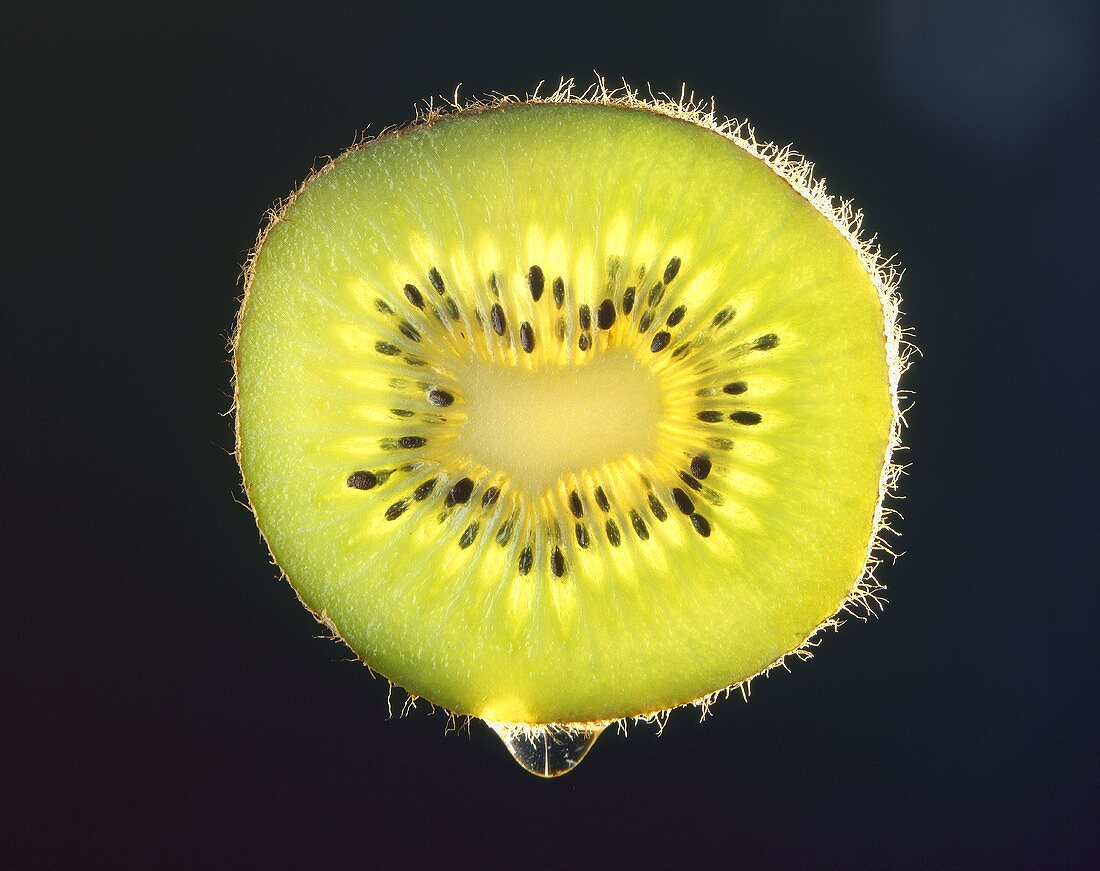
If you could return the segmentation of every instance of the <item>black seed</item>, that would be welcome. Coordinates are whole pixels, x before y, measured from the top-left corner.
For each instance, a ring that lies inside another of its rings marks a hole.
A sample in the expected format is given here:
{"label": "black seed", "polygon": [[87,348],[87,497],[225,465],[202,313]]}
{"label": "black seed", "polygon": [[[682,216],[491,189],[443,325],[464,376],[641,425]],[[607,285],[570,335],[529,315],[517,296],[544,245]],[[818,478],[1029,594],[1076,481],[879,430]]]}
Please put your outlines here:
{"label": "black seed", "polygon": [[532,297],[535,302],[539,301],[544,291],[545,278],[541,268],[537,264],[530,267],[527,276],[527,281]]}
{"label": "black seed", "polygon": [[373,489],[379,482],[377,477],[373,472],[362,470],[352,473],[347,480],[347,486],[354,489],[367,490]]}
{"label": "black seed", "polygon": [[680,471],[679,476],[684,483],[690,488],[697,491],[700,490],[702,486],[699,481],[686,472]]}
{"label": "black seed", "polygon": [[504,546],[507,544],[511,537],[513,526],[512,522],[510,520],[504,522],[499,528],[495,540],[500,546]]}
{"label": "black seed", "polygon": [[664,522],[667,518],[667,511],[657,498],[654,495],[650,494],[648,498],[649,507],[654,516],[660,521]]}
{"label": "black seed", "polygon": [[708,443],[713,447],[719,450],[728,451],[733,450],[733,444],[732,439],[713,437],[708,439]]}
{"label": "black seed", "polygon": [[415,501],[422,501],[428,497],[433,491],[437,482],[437,478],[433,478],[424,482],[415,489],[413,494]]}
{"label": "black seed", "polygon": [[642,317],[639,324],[639,332],[644,333],[648,330],[653,320],[654,314],[652,310],[647,310]]}
{"label": "black seed", "polygon": [[587,548],[590,543],[589,535],[587,529],[584,524],[578,522],[575,525],[575,533],[578,544],[582,548]]}
{"label": "black seed", "polygon": [[655,353],[659,352],[668,346],[671,338],[670,333],[666,331],[660,331],[654,335],[651,344],[651,351]]}
{"label": "black seed", "polygon": [[577,519],[583,516],[583,506],[577,491],[572,491],[569,497],[569,502],[570,510]]}
{"label": "black seed", "polygon": [[775,348],[779,343],[779,337],[773,333],[769,333],[758,338],[753,345],[753,350],[769,350]]}
{"label": "black seed", "polygon": [[406,498],[394,503],[388,507],[385,513],[386,520],[391,521],[399,517],[405,512],[408,507],[408,501]]}
{"label": "black seed", "polygon": [[666,326],[673,327],[682,322],[686,313],[686,305],[680,305],[671,312],[666,321]]}
{"label": "black seed", "polygon": [[376,351],[387,356],[396,356],[401,353],[400,349],[396,346],[388,342],[378,341],[375,345]]}
{"label": "black seed", "polygon": [[502,307],[498,304],[494,304],[490,311],[490,317],[493,329],[499,337],[505,333],[506,325],[505,316]]}
{"label": "black seed", "polygon": [[720,328],[730,321],[734,315],[734,311],[728,307],[720,310],[714,317],[711,325],[716,328]]}
{"label": "black seed", "polygon": [[672,356],[673,359],[679,359],[686,355],[692,349],[692,343],[689,342],[681,345],[673,351]]}
{"label": "black seed", "polygon": [[457,305],[454,299],[449,297],[444,301],[449,315],[453,320],[457,321],[461,319],[461,316]]}
{"label": "black seed", "polygon": [[469,547],[475,539],[479,529],[479,525],[477,521],[475,521],[466,528],[461,537],[459,543],[460,548],[464,549]]}
{"label": "black seed", "polygon": [[550,564],[553,575],[559,578],[564,574],[565,568],[565,561],[560,549],[561,548],[555,547],[551,555]]}
{"label": "black seed", "polygon": [[648,299],[648,303],[650,307],[654,307],[658,305],[663,297],[665,288],[664,284],[661,282],[657,282],[650,291]]}
{"label": "black seed", "polygon": [[673,500],[677,507],[685,514],[690,515],[694,513],[694,504],[690,497],[682,490],[678,488],[672,488],[672,494]]}
{"label": "black seed", "polygon": [[703,537],[708,537],[711,533],[711,527],[708,521],[701,515],[696,513],[690,515],[690,521],[697,532]]}
{"label": "black seed", "polygon": [[698,412],[696,418],[704,422],[713,423],[721,421],[723,418],[723,414],[721,411],[709,410]]}
{"label": "black seed", "polygon": [[591,346],[591,339],[589,333],[582,333],[577,344],[582,352],[587,351]]}
{"label": "black seed", "polygon": [[564,283],[562,278],[559,277],[554,280],[552,287],[553,298],[555,303],[556,308],[561,309],[564,302]]}
{"label": "black seed", "polygon": [[751,411],[737,411],[730,414],[730,420],[742,425],[755,425],[761,423],[762,417],[759,413]]}
{"label": "black seed", "polygon": [[413,366],[419,367],[427,365],[426,361],[421,358],[416,357],[411,355],[406,355],[404,358],[405,362]]}
{"label": "black seed", "polygon": [[404,293],[409,302],[411,303],[419,309],[424,309],[424,300],[418,288],[411,284],[406,284],[404,287]]}
{"label": "black seed", "polygon": [[454,396],[450,393],[446,391],[438,389],[433,389],[428,392],[428,398],[430,403],[438,407],[447,407],[454,403]]}
{"label": "black seed", "polygon": [[691,472],[694,477],[701,480],[707,478],[712,468],[712,464],[709,458],[705,456],[696,456],[692,458],[690,465]]}
{"label": "black seed", "polygon": [[608,520],[605,528],[608,540],[611,545],[616,547],[620,545],[621,541],[621,537],[619,529],[613,520]]}
{"label": "black seed", "polygon": [[521,575],[527,575],[531,569],[533,560],[533,556],[530,547],[524,547],[520,554],[518,564],[519,571]]}
{"label": "black seed", "polygon": [[579,322],[582,330],[589,330],[591,326],[591,315],[589,306],[586,304],[582,304],[579,308]]}
{"label": "black seed", "polygon": [[428,277],[430,282],[433,287],[440,295],[444,294],[445,290],[444,282],[436,267],[429,268]]}
{"label": "black seed", "polygon": [[499,487],[488,487],[483,495],[481,504],[483,508],[487,508],[495,503],[500,493]]}
{"label": "black seed", "polygon": [[566,332],[566,323],[564,318],[559,317],[557,324],[557,337],[560,343],[564,341]]}
{"label": "black seed", "polygon": [[597,323],[600,329],[607,330],[613,325],[616,318],[615,307],[611,299],[605,299],[600,304],[597,311]]}
{"label": "black seed", "polygon": [[401,333],[414,342],[419,342],[421,338],[419,332],[410,324],[406,321],[402,321],[399,327]]}
{"label": "black seed", "polygon": [[630,314],[634,306],[636,289],[636,288],[630,285],[625,292],[623,302],[623,310],[624,314]]}
{"label": "black seed", "polygon": [[495,297],[499,297],[500,291],[499,282],[495,272],[491,272],[489,279],[489,286],[491,291]]}
{"label": "black seed", "polygon": [[426,444],[427,439],[425,437],[417,436],[403,436],[398,439],[398,444],[401,448],[410,449],[422,447]]}
{"label": "black seed", "polygon": [[644,521],[639,514],[635,510],[631,510],[630,515],[632,525],[636,533],[641,540],[649,540],[649,532]]}
{"label": "black seed", "polygon": [[520,343],[524,351],[528,353],[532,353],[535,343],[535,338],[532,327],[528,322],[524,322],[520,328]]}
{"label": "black seed", "polygon": [[455,504],[465,504],[469,500],[473,487],[473,482],[469,477],[464,477],[455,483],[450,490],[448,497],[451,502]]}
{"label": "black seed", "polygon": [[380,298],[375,299],[375,306],[378,311],[383,314],[393,314],[394,310],[387,302]]}
{"label": "black seed", "polygon": [[723,392],[730,395],[740,395],[747,391],[747,383],[743,381],[727,383],[723,388]]}
{"label": "black seed", "polygon": [[401,418],[408,418],[413,416],[414,412],[410,410],[394,408],[389,409],[394,416]]}
{"label": "black seed", "polygon": [[672,257],[666,266],[663,277],[664,283],[667,284],[671,282],[677,275],[681,265],[681,261],[679,257]]}
{"label": "black seed", "polygon": [[602,510],[606,512],[610,510],[609,501],[602,487],[603,486],[597,486],[594,492],[597,503]]}

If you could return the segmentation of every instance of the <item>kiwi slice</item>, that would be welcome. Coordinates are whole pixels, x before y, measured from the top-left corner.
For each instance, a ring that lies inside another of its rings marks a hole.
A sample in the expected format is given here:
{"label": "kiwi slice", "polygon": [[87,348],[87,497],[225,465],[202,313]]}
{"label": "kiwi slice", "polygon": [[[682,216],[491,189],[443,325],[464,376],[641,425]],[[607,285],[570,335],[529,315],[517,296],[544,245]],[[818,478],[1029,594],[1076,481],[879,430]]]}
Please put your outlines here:
{"label": "kiwi slice", "polygon": [[796,654],[840,611],[865,602],[877,589],[870,575],[898,438],[898,376],[903,367],[894,274],[859,235],[858,218],[832,200],[796,154],[755,143],[750,131],[681,101],[642,102],[629,92],[573,96],[567,89],[548,98],[506,99],[426,114],[412,125],[354,147],[316,173],[275,211],[251,258],[234,346],[238,450],[246,492],[274,557],[305,605],[372,668],[417,698],[496,725],[525,766],[550,774],[572,767],[605,724],[629,717],[652,717],[689,702],[705,702]]}

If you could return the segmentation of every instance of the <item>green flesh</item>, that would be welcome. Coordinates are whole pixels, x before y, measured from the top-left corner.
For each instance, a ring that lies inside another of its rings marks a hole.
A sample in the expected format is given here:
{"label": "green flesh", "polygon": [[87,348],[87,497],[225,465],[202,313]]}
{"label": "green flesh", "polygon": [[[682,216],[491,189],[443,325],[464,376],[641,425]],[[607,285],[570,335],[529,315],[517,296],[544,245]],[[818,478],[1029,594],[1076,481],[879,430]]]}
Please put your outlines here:
{"label": "green flesh", "polygon": [[[795,649],[844,603],[867,562],[894,414],[881,295],[849,241],[792,186],[756,157],[709,129],[655,113],[611,106],[526,104],[454,117],[355,149],[306,185],[261,245],[240,326],[237,348],[239,450],[247,490],[266,540],[297,592],[369,665],[412,693],[459,713],[513,723],[592,722],[668,709],[746,679]],[[676,257],[680,265],[641,333],[651,289]],[[681,477],[698,455],[710,462],[710,473],[692,489]],[[447,505],[447,493],[463,477],[474,481],[468,501]],[[708,537],[676,503],[673,487],[688,495]],[[615,324],[600,330],[597,312],[605,297],[615,306]],[[526,276],[537,264],[545,289],[536,303]],[[367,490],[347,484],[360,470],[383,480]],[[432,388],[455,397],[451,405],[433,405]],[[534,350],[524,350],[523,322],[530,324]],[[425,304],[419,309],[403,289],[411,283]],[[651,350],[661,330],[670,334],[667,348]],[[629,286],[637,287],[631,313],[623,311]],[[560,276],[565,290],[558,310],[553,283]],[[581,305],[590,307],[590,328],[581,329]],[[698,419],[706,410],[722,413],[717,423]]]}

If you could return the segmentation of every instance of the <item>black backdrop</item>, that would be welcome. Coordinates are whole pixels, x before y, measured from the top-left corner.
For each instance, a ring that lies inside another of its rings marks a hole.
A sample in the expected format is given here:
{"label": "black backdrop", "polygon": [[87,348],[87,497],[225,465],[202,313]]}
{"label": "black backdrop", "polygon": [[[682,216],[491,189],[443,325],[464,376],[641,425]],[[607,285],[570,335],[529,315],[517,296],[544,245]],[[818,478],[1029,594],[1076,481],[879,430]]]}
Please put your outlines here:
{"label": "black backdrop", "polygon": [[[884,867],[1083,867],[1100,862],[1096,653],[1095,385],[1098,20],[1089,3],[893,3],[728,4],[726,12],[638,3],[612,12],[600,7],[358,4],[117,10],[53,8],[6,25],[5,339],[8,520],[4,543],[4,686],[1,855],[13,866],[451,863],[541,867],[598,864]],[[901,560],[883,570],[891,603],[881,618],[826,637],[815,660],[754,684],[752,702],[724,701],[702,725],[692,710],[675,713],[662,737],[644,725],[604,737],[577,773],[549,783],[524,775],[483,726],[447,735],[442,714],[388,718],[385,687],[322,634],[269,564],[249,514],[238,505],[228,406],[227,334],[235,312],[240,267],[266,206],[296,185],[318,155],[336,153],[360,132],[408,120],[414,101],[436,94],[517,91],[593,71],[663,90],[715,94],[724,113],[751,117],[763,137],[793,142],[816,160],[835,191],[854,198],[905,267],[904,304],[924,354],[904,383],[918,394],[910,425]]]}

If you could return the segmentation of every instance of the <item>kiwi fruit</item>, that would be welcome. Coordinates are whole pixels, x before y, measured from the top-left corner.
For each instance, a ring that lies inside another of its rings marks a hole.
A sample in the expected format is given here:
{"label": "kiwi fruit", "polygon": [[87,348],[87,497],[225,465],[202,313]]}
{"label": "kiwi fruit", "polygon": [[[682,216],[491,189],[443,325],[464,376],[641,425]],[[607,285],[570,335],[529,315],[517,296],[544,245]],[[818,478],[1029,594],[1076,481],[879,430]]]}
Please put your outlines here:
{"label": "kiwi fruit", "polygon": [[879,588],[871,573],[887,515],[883,503],[898,475],[899,386],[906,348],[898,321],[897,272],[861,234],[859,214],[833,200],[800,155],[756,142],[751,130],[686,99],[649,99],[600,87],[579,96],[566,86],[549,96],[508,97],[423,111],[413,124],[357,144],[324,166],[273,211],[245,268],[245,292],[233,341],[238,456],[249,501],[272,554],[303,603],[371,668],[413,696],[494,726],[523,766],[545,775],[572,769],[605,725],[628,718],[656,718],[685,703],[706,704],[807,647],[841,612],[874,606]]}

